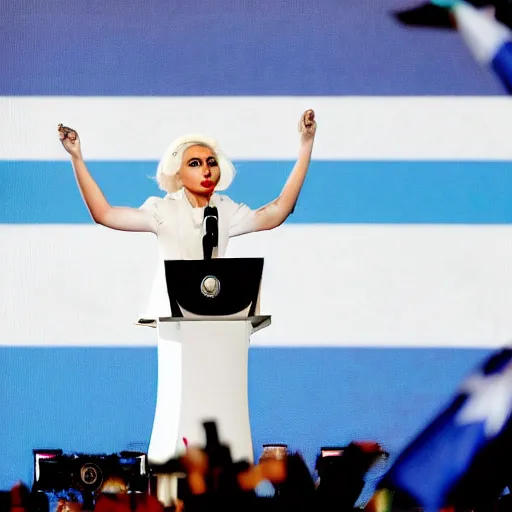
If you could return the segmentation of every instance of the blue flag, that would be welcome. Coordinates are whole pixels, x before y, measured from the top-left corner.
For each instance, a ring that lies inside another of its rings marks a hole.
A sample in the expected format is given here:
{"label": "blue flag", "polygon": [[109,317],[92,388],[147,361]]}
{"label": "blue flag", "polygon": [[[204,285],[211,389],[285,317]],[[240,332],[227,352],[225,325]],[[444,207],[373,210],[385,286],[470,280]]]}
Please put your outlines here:
{"label": "blue flag", "polygon": [[403,451],[379,483],[379,487],[399,490],[409,495],[416,500],[428,511],[436,511],[449,503],[448,498],[467,473],[471,471],[476,461],[487,447],[512,428],[511,414],[512,410],[512,349],[505,349],[491,357],[463,383],[459,391],[452,401]]}
{"label": "blue flag", "polygon": [[509,27],[498,21],[490,15],[479,10],[467,2],[454,0],[436,0],[432,3],[450,8],[453,17],[458,31],[472,54],[479,63],[490,68],[499,79],[508,93],[512,95],[512,32]]}

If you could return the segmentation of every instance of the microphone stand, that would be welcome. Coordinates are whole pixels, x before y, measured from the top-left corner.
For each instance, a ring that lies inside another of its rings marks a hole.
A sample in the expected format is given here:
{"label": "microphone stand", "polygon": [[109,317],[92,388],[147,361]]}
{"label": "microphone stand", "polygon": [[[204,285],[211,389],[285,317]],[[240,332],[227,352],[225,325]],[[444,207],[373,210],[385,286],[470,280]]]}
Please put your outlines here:
{"label": "microphone stand", "polygon": [[203,229],[204,234],[202,240],[204,259],[209,261],[212,257],[213,249],[218,246],[218,211],[216,207],[207,205],[204,212]]}

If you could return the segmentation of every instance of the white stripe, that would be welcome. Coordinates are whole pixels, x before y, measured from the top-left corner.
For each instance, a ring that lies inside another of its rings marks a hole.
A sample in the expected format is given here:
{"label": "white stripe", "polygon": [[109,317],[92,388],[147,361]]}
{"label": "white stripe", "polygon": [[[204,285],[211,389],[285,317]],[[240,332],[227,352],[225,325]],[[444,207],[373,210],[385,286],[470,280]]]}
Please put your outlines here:
{"label": "white stripe", "polygon": [[176,137],[188,132],[199,132],[217,138],[221,146],[231,158],[253,160],[276,159],[295,159],[298,151],[297,123],[302,112],[309,107],[315,109],[318,122],[318,135],[315,143],[314,158],[320,160],[338,159],[483,160],[512,159],[512,146],[508,140],[512,115],[512,102],[506,97],[342,97],[338,98],[322,97],[300,98],[279,97],[137,98],[2,97],[0,101],[0,159],[27,160],[67,160],[67,155],[58,141],[56,127],[59,122],[76,128],[81,136],[85,159],[127,160],[159,160],[168,145]]}
{"label": "white stripe", "polygon": [[[232,239],[229,256],[266,257],[261,312],[273,315],[273,325],[253,336],[253,345],[493,347],[501,345],[512,339],[512,271],[512,226],[480,226],[286,225],[274,231]],[[0,343],[6,345],[155,345],[156,330],[131,325],[149,292],[156,255],[153,235],[114,232],[97,226],[21,226],[5,225],[0,227],[1,245],[0,281],[2,285],[0,316],[3,320]]]}

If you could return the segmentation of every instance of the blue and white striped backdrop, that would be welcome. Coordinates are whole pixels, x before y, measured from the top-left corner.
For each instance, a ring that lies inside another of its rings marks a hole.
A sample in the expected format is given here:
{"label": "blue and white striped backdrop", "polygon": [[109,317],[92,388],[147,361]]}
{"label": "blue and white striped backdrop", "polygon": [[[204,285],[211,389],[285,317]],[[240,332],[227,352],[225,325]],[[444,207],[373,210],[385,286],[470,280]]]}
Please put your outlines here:
{"label": "blue and white striped backdrop", "polygon": [[[273,326],[254,336],[250,359],[250,408],[256,451],[266,442],[285,442],[302,451],[311,465],[319,446],[347,443],[354,439],[375,439],[394,454],[441,405],[461,379],[487,352],[512,338],[512,148],[508,136],[512,107],[491,76],[475,67],[454,34],[431,34],[432,48],[422,34],[401,33],[387,18],[385,2],[350,2],[349,15],[362,26],[370,19],[375,49],[387,44],[390,62],[372,68],[369,55],[357,54],[355,31],[340,30],[338,40],[332,36],[339,2],[326,1],[323,10],[288,5],[273,13],[282,23],[259,19],[261,35],[249,21],[257,6],[222,11],[222,17],[212,17],[221,2],[194,2],[189,13],[178,1],[167,28],[164,1],[154,0],[142,14],[128,5],[116,12],[96,1],[72,8],[64,1],[7,13],[7,39],[19,42],[15,51],[1,50],[0,97],[0,316],[2,323],[0,338],[0,488],[20,479],[31,481],[31,449],[47,446],[93,453],[148,446],[156,395],[156,332],[131,325],[149,293],[157,247],[151,235],[109,231],[90,222],[55,130],[59,122],[78,128],[89,167],[112,204],[136,206],[158,191],[152,179],[159,158],[172,138],[192,130],[215,136],[237,165],[238,175],[228,195],[255,208],[274,198],[284,183],[298,151],[297,121],[305,108],[315,108],[319,126],[312,166],[294,215],[279,230],[232,239],[229,256],[265,256],[262,312],[273,314]],[[410,70],[394,53],[398,33],[405,52],[422,52],[423,65]],[[327,22],[319,41],[303,29],[309,20],[315,30]],[[341,51],[351,42],[354,56]],[[454,50],[440,57],[440,47]],[[286,38],[294,44],[295,62]],[[236,25],[237,37],[227,29]]]}

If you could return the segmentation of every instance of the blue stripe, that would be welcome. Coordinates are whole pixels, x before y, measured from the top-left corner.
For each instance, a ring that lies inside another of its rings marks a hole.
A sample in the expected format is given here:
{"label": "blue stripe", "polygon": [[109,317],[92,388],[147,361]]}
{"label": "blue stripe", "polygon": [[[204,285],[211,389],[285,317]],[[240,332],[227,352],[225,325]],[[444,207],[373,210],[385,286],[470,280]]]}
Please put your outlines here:
{"label": "blue stripe", "polygon": [[[256,457],[261,453],[262,443],[285,442],[294,450],[300,450],[311,468],[320,445],[344,445],[352,440],[376,440],[395,455],[453,393],[461,380],[490,351],[454,349],[292,348],[251,348],[249,362],[249,384],[250,412]],[[155,348],[36,348],[2,347],[0,351],[0,403],[2,414],[0,425],[0,489],[8,487],[19,479],[30,482],[32,477],[32,448],[53,448],[90,453],[113,452],[128,448],[146,450],[151,432],[156,398],[157,353]]]}
{"label": "blue stripe", "polygon": [[132,96],[249,95],[323,96],[357,95],[495,95],[503,93],[498,80],[475,62],[455,31],[412,29],[397,22],[391,12],[404,6],[397,0],[362,0],[349,2],[322,0],[321,7],[314,2],[260,0],[248,3],[237,0],[172,2],[157,0],[142,4],[137,0],[118,0],[111,2],[92,0],[77,3],[73,9],[65,0],[46,2],[30,2],[22,9],[17,2],[2,2],[2,44],[0,48],[0,95]]}
{"label": "blue stripe", "polygon": [[[287,222],[296,223],[434,223],[503,224],[512,223],[512,165],[508,162],[313,162],[295,213]],[[89,223],[90,219],[77,189],[70,164],[65,162],[5,162],[0,162],[0,223]],[[112,204],[138,207],[149,195],[161,195],[154,181],[148,178],[155,173],[156,162],[91,162],[90,169]],[[279,193],[294,162],[251,162],[238,162],[239,173],[229,193],[232,198],[256,208],[275,198]]]}

